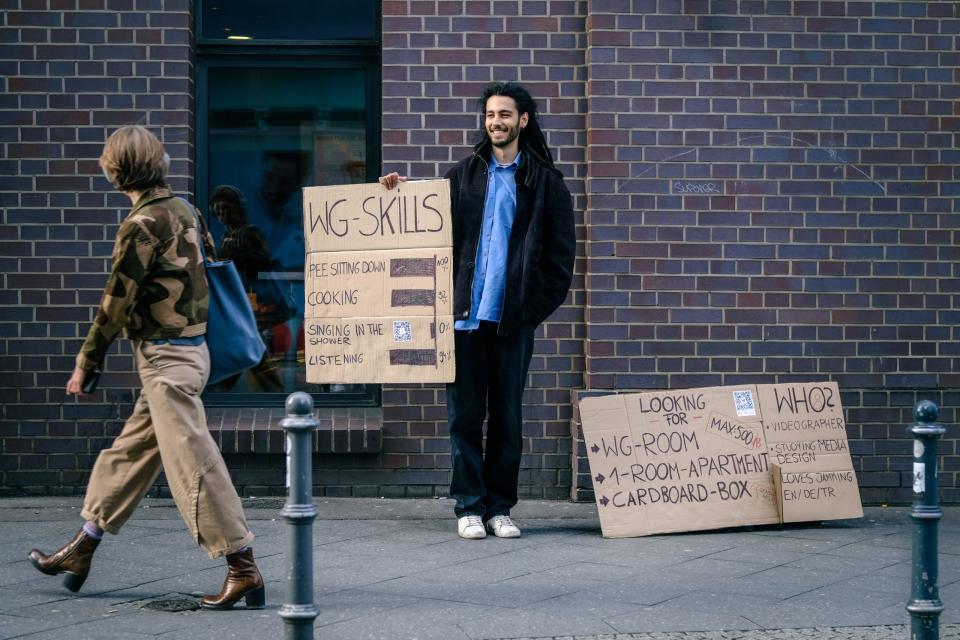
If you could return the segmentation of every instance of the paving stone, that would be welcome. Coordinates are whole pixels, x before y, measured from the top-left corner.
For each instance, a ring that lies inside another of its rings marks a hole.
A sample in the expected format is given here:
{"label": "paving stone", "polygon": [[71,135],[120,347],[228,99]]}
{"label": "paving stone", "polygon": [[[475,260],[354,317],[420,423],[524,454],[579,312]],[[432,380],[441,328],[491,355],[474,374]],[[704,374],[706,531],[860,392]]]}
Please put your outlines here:
{"label": "paving stone", "polygon": [[315,628],[327,626],[337,623],[360,618],[381,619],[385,612],[419,602],[420,598],[412,594],[397,595],[386,593],[379,593],[368,590],[348,590],[328,594],[319,601],[319,615],[315,622]]}
{"label": "paving stone", "polygon": [[723,550],[706,556],[711,559],[744,563],[756,571],[782,565],[806,557],[803,552],[782,549],[780,545],[774,546],[767,544],[749,544]]}
{"label": "paving stone", "polygon": [[465,629],[471,639],[476,640],[496,638],[512,638],[524,635],[558,635],[562,633],[578,635],[609,633],[617,630],[602,619],[584,617],[577,610],[571,610],[565,613],[544,613],[537,610],[523,608],[519,609],[502,609],[480,619],[472,620]]}
{"label": "paving stone", "polygon": [[590,589],[580,591],[533,603],[524,608],[550,615],[562,614],[567,616],[572,610],[582,616],[603,620],[641,609],[642,605],[624,602],[614,599],[604,597]]}
{"label": "paving stone", "polygon": [[726,577],[731,578],[753,574],[765,567],[741,562],[716,559],[713,555],[705,557],[694,558],[670,566],[670,571],[696,578]]}
{"label": "paving stone", "polygon": [[607,618],[606,622],[619,632],[629,632],[633,630],[681,630],[696,631],[708,629],[748,629],[758,626],[742,616],[732,613],[720,613],[692,610],[680,610],[675,607],[658,605],[654,607],[645,607],[628,613]]}
{"label": "paving stone", "polygon": [[543,575],[553,577],[559,581],[574,580],[584,580],[608,582],[615,582],[632,578],[644,574],[643,570],[632,567],[606,563],[597,561],[584,561],[564,565],[542,572]]}
{"label": "paving stone", "polygon": [[[864,520],[615,539],[601,537],[595,506],[525,500],[515,514],[525,533],[519,540],[458,540],[450,500],[322,499],[313,529],[314,591],[320,614],[315,623],[316,635],[331,640],[407,640],[497,640],[505,638],[584,640],[882,640],[907,636],[912,523],[907,510],[869,509]],[[278,515],[282,500],[258,500],[246,514],[257,539],[253,546],[267,585],[267,608],[261,611],[171,613],[141,609],[144,602],[163,597],[194,597],[219,590],[225,571],[223,559],[210,560],[191,540],[171,501],[148,501],[118,536],[108,536],[95,557],[94,570],[78,596],[64,590],[60,578],[39,575],[24,559],[29,547],[42,545],[52,551],[72,536],[79,525],[78,499],[17,498],[0,503],[0,637],[58,638],[178,639],[282,637],[284,625],[277,612],[287,596],[288,524]],[[960,638],[960,610],[950,605],[960,597],[960,527],[953,522],[960,509],[947,507],[940,542],[941,597],[945,600],[941,638]]]}
{"label": "paving stone", "polygon": [[696,588],[697,582],[683,575],[659,573],[660,574],[641,575],[625,580],[597,585],[589,592],[593,595],[629,604],[650,606],[673,599]]}
{"label": "paving stone", "polygon": [[[843,627],[825,627],[790,629],[776,629],[721,631],[665,632],[616,634],[610,635],[535,637],[517,638],[514,640],[821,640],[825,639],[838,640],[892,640],[898,638],[906,638],[910,632],[909,626],[900,625],[882,625],[877,626]],[[957,640],[960,636],[960,625],[941,627],[940,638],[944,640]]]}
{"label": "paving stone", "polygon": [[47,619],[43,619],[22,615],[0,614],[0,628],[3,638],[9,638],[27,635],[57,626],[55,621]]}
{"label": "paving stone", "polygon": [[[329,624],[322,614],[318,621],[317,636],[329,638],[390,638],[390,633],[396,633],[393,637],[416,638],[420,640],[440,640],[445,637],[466,640],[470,637],[465,631],[474,620],[486,618],[491,615],[499,615],[499,611],[490,607],[443,600],[427,600],[420,599],[383,609],[374,616],[357,615]],[[350,594],[359,601],[364,601],[370,595],[360,592]]]}

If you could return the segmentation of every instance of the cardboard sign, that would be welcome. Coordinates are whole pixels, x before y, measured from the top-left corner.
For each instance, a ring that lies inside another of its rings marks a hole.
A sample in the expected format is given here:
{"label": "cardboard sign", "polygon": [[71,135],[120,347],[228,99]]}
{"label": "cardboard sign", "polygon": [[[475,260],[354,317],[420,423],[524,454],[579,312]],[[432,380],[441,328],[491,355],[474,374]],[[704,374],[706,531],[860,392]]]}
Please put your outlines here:
{"label": "cardboard sign", "polygon": [[[862,516],[856,480],[850,461],[837,387],[834,383],[718,387],[584,398],[578,408],[604,537],[620,537],[760,524]],[[829,396],[830,404],[820,400]]]}
{"label": "cardboard sign", "polygon": [[452,307],[452,236],[448,180],[406,182],[389,191],[378,184],[304,188],[304,220],[307,255],[305,270],[305,350],[307,382],[317,383],[451,382],[455,374]]}
{"label": "cardboard sign", "polygon": [[838,386],[833,382],[818,383],[788,383],[776,385],[758,385],[758,392],[764,412],[764,433],[779,488],[782,522],[792,522],[863,517],[858,486],[850,455]]}
{"label": "cardboard sign", "polygon": [[402,312],[408,315],[448,316],[452,315],[452,302],[447,285],[440,280],[450,272],[449,266],[452,262],[452,248],[441,248],[382,251],[322,252],[308,254],[305,270],[307,292],[305,317],[316,318],[352,317],[358,315],[385,316]]}
{"label": "cardboard sign", "polygon": [[343,383],[369,383],[374,376],[385,381],[420,380],[431,377],[431,372],[452,370],[454,354],[453,323],[449,320],[434,321],[431,316],[377,317],[311,318],[305,319],[306,359],[308,381],[317,382],[316,378],[335,379]]}
{"label": "cardboard sign", "polygon": [[378,183],[320,187],[307,187],[303,189],[305,239],[307,252],[352,251],[413,248],[444,248],[452,246],[449,182],[445,179],[401,182],[394,190],[387,190]]}
{"label": "cardboard sign", "polygon": [[604,537],[620,537],[779,522],[773,483],[754,386],[710,388],[585,398],[580,405],[581,420]]}

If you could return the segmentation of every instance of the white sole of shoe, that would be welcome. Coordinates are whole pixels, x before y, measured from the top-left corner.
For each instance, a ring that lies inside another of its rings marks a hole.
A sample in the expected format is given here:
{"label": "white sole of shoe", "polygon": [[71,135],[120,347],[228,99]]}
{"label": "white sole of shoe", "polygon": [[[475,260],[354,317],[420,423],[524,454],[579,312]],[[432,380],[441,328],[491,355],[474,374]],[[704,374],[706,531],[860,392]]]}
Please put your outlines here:
{"label": "white sole of shoe", "polygon": [[470,540],[477,540],[486,538],[486,532],[481,535],[470,534],[466,534],[458,531],[458,536],[463,539]]}

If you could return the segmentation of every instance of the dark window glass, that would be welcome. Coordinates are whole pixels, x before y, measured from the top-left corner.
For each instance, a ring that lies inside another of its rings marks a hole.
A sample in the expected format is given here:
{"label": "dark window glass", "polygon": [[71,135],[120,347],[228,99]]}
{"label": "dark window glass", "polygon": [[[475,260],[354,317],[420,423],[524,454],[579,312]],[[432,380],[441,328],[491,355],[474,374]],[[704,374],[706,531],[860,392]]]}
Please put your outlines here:
{"label": "dark window glass", "polygon": [[201,38],[205,41],[279,41],[374,40],[376,36],[376,0],[352,0],[345,2],[334,0],[230,0],[208,0],[201,3]]}
{"label": "dark window glass", "polygon": [[379,3],[374,0],[339,2],[332,0],[200,0],[196,3],[197,63],[197,199],[204,210],[221,254],[237,262],[269,351],[259,367],[208,389],[204,401],[225,406],[281,406],[286,394],[299,390],[311,392],[318,405],[376,405],[379,401],[379,385],[338,384],[312,385],[305,382],[303,315],[304,305],[304,248],[301,189],[305,185],[326,185],[376,181],[379,164]]}
{"label": "dark window glass", "polygon": [[235,261],[247,288],[269,352],[261,364],[242,375],[210,387],[207,394],[228,394],[236,400],[239,394],[284,393],[300,390],[337,395],[342,405],[371,392],[368,385],[308,385],[305,380],[303,315],[304,305],[304,241],[301,187],[367,182],[367,134],[368,124],[367,67],[352,68],[235,66],[205,66],[199,77],[206,104],[205,140],[199,145],[207,166],[200,173],[206,183],[197,190],[207,198],[206,213],[221,256]]}

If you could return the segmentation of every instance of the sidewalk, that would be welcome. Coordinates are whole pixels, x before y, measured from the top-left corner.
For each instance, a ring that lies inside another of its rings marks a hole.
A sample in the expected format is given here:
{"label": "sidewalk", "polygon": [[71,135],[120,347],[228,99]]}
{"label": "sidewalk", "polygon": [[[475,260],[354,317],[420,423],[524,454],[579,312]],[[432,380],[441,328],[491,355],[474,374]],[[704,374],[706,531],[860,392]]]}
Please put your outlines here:
{"label": "sidewalk", "polygon": [[[910,596],[912,522],[907,508],[868,508],[864,519],[785,527],[765,527],[611,540],[602,539],[594,505],[522,500],[512,515],[525,532],[519,540],[458,540],[450,500],[317,499],[319,515],[314,524],[315,600],[320,610],[315,637],[325,640],[461,640],[535,638],[627,640],[728,640],[853,638],[875,640],[910,637],[910,619],[904,607]],[[171,500],[148,500],[118,537],[107,536],[95,556],[93,570],[78,597],[63,589],[60,578],[40,575],[25,559],[33,545],[50,552],[68,540],[79,528],[79,498],[4,498],[0,504],[0,637],[33,640],[283,638],[285,629],[277,609],[286,599],[287,524],[279,514],[282,499],[246,499],[257,561],[268,583],[266,610],[225,612],[153,610],[159,600],[190,606],[198,594],[218,592],[225,572],[223,560],[211,561],[191,541]],[[960,638],[960,508],[947,508],[940,526],[941,638]]]}

